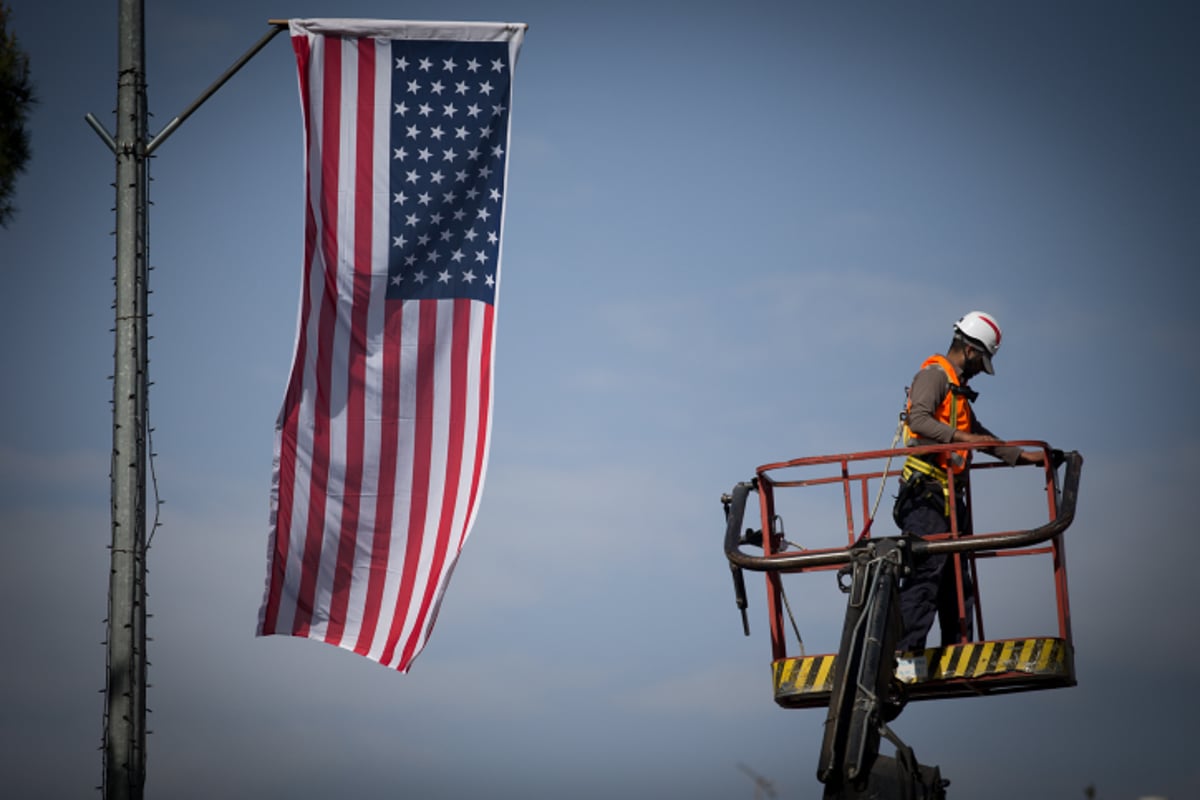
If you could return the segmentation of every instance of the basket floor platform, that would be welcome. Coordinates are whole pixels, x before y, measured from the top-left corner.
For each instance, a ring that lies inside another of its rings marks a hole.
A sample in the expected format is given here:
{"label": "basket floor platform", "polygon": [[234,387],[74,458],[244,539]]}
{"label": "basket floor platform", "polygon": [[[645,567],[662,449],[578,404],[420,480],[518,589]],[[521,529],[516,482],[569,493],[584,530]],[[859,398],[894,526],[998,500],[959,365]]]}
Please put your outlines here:
{"label": "basket floor platform", "polygon": [[[978,696],[1075,686],[1073,647],[1062,638],[1028,638],[975,642],[928,649],[919,654],[902,654],[896,673],[909,700]],[[836,655],[815,655],[780,659],[772,664],[775,700],[778,705],[787,708],[825,707],[829,704]]]}

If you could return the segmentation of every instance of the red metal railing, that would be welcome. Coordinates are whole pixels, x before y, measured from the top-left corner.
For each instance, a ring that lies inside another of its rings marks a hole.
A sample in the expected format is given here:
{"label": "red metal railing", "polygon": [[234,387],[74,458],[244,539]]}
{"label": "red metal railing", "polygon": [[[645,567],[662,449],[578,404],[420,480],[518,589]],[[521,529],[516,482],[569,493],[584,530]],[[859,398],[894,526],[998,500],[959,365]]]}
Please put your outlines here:
{"label": "red metal railing", "polygon": [[[872,536],[872,484],[875,489],[874,505],[879,509],[885,481],[899,476],[905,458],[912,455],[995,447],[997,443],[970,445],[958,443],[803,458],[760,466],[753,482],[740,484],[725,498],[727,514],[725,550],[732,568],[740,607],[745,611],[746,604],[740,569],[765,572],[774,659],[786,658],[781,575],[837,569],[850,562],[850,550],[858,540]],[[976,559],[1040,555],[1051,556],[1059,638],[1071,642],[1070,616],[1063,533],[1073,520],[1082,458],[1078,453],[1053,450],[1045,441],[1009,441],[1000,444],[1041,450],[1047,510],[1046,522],[1030,529],[982,531],[974,518],[964,526],[951,502],[951,531],[911,541],[914,555],[944,553],[953,555],[961,619],[965,615],[961,563],[965,558],[977,589]],[[778,530],[778,495],[781,490],[823,485],[839,487],[845,520],[846,544],[826,547],[787,549],[782,531]],[[744,541],[741,531],[748,492],[758,491],[763,553],[756,555],[741,550]],[[967,506],[970,510],[971,477],[996,468],[1009,468],[1000,462],[972,463],[966,476]],[[984,638],[983,611],[976,592],[975,615],[979,638]],[[1066,468],[1060,485],[1057,468],[1061,462]],[[956,476],[949,474],[951,497]],[[972,535],[960,535],[963,529],[972,531]],[[1018,469],[1040,468],[1032,464]],[[890,517],[890,502],[885,510]]]}

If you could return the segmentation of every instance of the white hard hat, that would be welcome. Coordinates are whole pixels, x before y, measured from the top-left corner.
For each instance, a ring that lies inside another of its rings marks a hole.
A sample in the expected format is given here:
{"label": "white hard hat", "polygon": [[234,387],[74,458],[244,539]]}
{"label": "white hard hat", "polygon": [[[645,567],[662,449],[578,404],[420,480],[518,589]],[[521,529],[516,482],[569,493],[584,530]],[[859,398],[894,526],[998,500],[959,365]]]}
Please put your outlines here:
{"label": "white hard hat", "polygon": [[955,323],[954,328],[957,334],[967,339],[969,343],[975,345],[981,352],[985,371],[989,374],[994,374],[991,359],[998,351],[1001,341],[1002,335],[1000,327],[992,315],[978,311],[970,311]]}

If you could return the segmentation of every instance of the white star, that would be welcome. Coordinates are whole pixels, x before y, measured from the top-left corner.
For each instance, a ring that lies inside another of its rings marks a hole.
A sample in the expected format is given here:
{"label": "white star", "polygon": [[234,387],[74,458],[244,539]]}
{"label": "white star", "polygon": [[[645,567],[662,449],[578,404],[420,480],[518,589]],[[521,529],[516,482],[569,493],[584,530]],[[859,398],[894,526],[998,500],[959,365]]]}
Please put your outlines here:
{"label": "white star", "polygon": [[452,59],[443,59],[443,70],[451,72],[457,67],[456,62]]}
{"label": "white star", "polygon": [[415,94],[420,91],[420,85],[418,81],[414,80],[408,82],[407,87],[407,92]]}
{"label": "white star", "polygon": [[442,219],[442,215],[439,213],[434,213],[430,218],[431,224],[436,225],[441,223]]}
{"label": "white star", "polygon": [[498,234],[494,231],[488,232],[487,238],[489,243],[494,244],[498,243]]}
{"label": "white star", "polygon": [[411,226],[416,226],[419,220],[418,215],[414,213],[406,216],[406,225]]}
{"label": "white star", "polygon": [[430,150],[426,148],[422,148],[422,149],[418,151],[418,157],[420,161],[427,161],[433,156]]}
{"label": "white star", "polygon": [[403,161],[407,156],[407,151],[402,147],[394,150],[394,159]]}
{"label": "white star", "polygon": [[427,276],[423,271],[419,271],[413,275],[414,280],[419,284],[423,284],[427,280]]}
{"label": "white star", "polygon": [[492,66],[492,70],[499,73],[503,73],[503,61],[500,59],[496,59],[491,62]]}
{"label": "white star", "polygon": [[477,160],[480,155],[480,151],[476,148],[472,148],[467,154],[468,160],[473,161]]}
{"label": "white star", "polygon": [[407,244],[407,239],[403,235],[394,237],[394,247],[404,248]]}
{"label": "white star", "polygon": [[440,184],[444,178],[443,174],[439,171],[434,171],[430,176],[430,180],[434,183]]}
{"label": "white star", "polygon": [[479,91],[485,95],[489,95],[493,88],[489,82],[485,81],[479,85]]}
{"label": "white star", "polygon": [[411,254],[405,257],[405,266],[413,266],[416,261],[416,254]]}
{"label": "white star", "polygon": [[480,107],[476,104],[473,104],[468,107],[467,112],[470,117],[474,117],[481,113]]}
{"label": "white star", "polygon": [[486,264],[488,257],[485,251],[480,250],[476,252],[475,258],[477,262]]}
{"label": "white star", "polygon": [[403,71],[407,69],[408,63],[406,57],[401,57],[396,59],[396,69]]}
{"label": "white star", "polygon": [[485,208],[480,208],[477,212],[477,218],[486,221],[490,216],[490,212]]}
{"label": "white star", "polygon": [[419,134],[419,128],[414,125],[406,127],[406,135],[410,138],[417,138]]}
{"label": "white star", "polygon": [[440,81],[436,81],[430,86],[430,90],[434,93],[440,95],[444,90],[444,85]]}
{"label": "white star", "polygon": [[407,201],[408,197],[403,192],[399,192],[394,195],[394,203],[402,205]]}
{"label": "white star", "polygon": [[501,198],[501,194],[499,190],[493,187],[490,191],[490,195],[489,199],[495,201],[499,201]]}
{"label": "white star", "polygon": [[434,138],[440,141],[441,138],[444,134],[444,132],[440,126],[436,126],[429,130],[429,135]]}
{"label": "white star", "polygon": [[442,272],[438,276],[438,281],[442,283],[449,283],[451,276],[450,272],[447,270]]}
{"label": "white star", "polygon": [[431,196],[427,193],[422,192],[418,197],[419,204],[424,205],[428,205],[431,201]]}
{"label": "white star", "polygon": [[476,277],[471,269],[466,272],[462,273],[462,279],[469,284],[473,283]]}
{"label": "white star", "polygon": [[418,111],[421,116],[429,116],[432,112],[432,107],[427,104],[423,103],[419,106]]}
{"label": "white star", "polygon": [[502,147],[499,145],[497,145],[492,148],[492,153],[493,157],[500,158],[504,152]]}
{"label": "white star", "polygon": [[465,81],[461,81],[456,84],[455,89],[456,94],[466,94],[468,90],[468,86]]}
{"label": "white star", "polygon": [[467,63],[467,67],[470,72],[476,72],[480,65],[478,61],[472,58]]}
{"label": "white star", "polygon": [[451,256],[451,260],[457,263],[462,261],[465,256],[461,249],[456,249]]}
{"label": "white star", "polygon": [[486,178],[490,177],[492,171],[489,167],[485,166],[478,171],[479,177]]}
{"label": "white star", "polygon": [[464,235],[465,240],[473,242],[478,235],[475,230],[471,227]]}
{"label": "white star", "polygon": [[466,180],[468,176],[467,170],[460,170],[456,172],[456,182],[462,182]]}
{"label": "white star", "polygon": [[408,109],[407,105],[402,102],[395,105],[394,113],[404,116],[407,113]]}
{"label": "white star", "polygon": [[436,250],[430,251],[427,255],[427,261],[435,263],[439,260],[440,254]]}
{"label": "white star", "polygon": [[479,190],[472,186],[466,193],[467,200],[475,200],[479,194]]}
{"label": "white star", "polygon": [[460,127],[455,129],[455,138],[465,140],[468,135],[468,130],[464,127]]}
{"label": "white star", "polygon": [[453,235],[452,231],[448,230],[443,230],[439,236],[442,242],[449,242]]}
{"label": "white star", "polygon": [[432,66],[432,61],[427,58],[422,58],[419,62],[419,68],[423,71],[429,71]]}
{"label": "white star", "polygon": [[448,149],[443,151],[443,161],[453,161],[457,156],[456,152],[452,149]]}
{"label": "white star", "polygon": [[495,282],[493,275],[489,274],[485,277],[485,283],[489,288],[493,287]]}
{"label": "white star", "polygon": [[486,138],[490,136],[492,132],[490,125],[480,128],[480,134],[481,138]]}
{"label": "white star", "polygon": [[453,104],[443,105],[443,115],[446,116],[453,117],[457,110]]}
{"label": "white star", "polygon": [[507,108],[503,105],[493,105],[493,115],[498,116],[503,113]]}
{"label": "white star", "polygon": [[423,247],[428,244],[429,240],[429,236],[426,234],[422,234],[418,236],[417,243],[419,246]]}
{"label": "white star", "polygon": [[457,208],[453,213],[453,217],[455,221],[460,222],[465,218],[466,212],[463,208]]}
{"label": "white star", "polygon": [[416,183],[419,178],[419,173],[415,170],[411,170],[406,173],[406,182]]}
{"label": "white star", "polygon": [[402,279],[402,275],[399,273],[395,274],[390,280],[393,285],[400,286]]}
{"label": "white star", "polygon": [[443,204],[447,205],[452,204],[458,198],[453,191],[443,193]]}

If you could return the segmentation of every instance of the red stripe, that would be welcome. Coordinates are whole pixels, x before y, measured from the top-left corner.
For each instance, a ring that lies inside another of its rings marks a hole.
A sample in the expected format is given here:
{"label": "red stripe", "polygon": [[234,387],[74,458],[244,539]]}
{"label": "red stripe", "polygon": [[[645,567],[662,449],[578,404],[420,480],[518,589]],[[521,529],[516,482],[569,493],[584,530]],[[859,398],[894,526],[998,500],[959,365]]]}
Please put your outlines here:
{"label": "red stripe", "polygon": [[1001,336],[1001,332],[997,324],[986,315],[980,314],[980,318],[993,329],[996,336],[996,346],[1000,346]]}
{"label": "red stripe", "polygon": [[395,484],[398,446],[400,378],[400,341],[403,303],[397,302],[386,310],[383,344],[382,406],[380,431],[381,441],[379,476],[379,485],[369,573],[361,628],[354,650],[361,655],[367,655],[373,643],[384,589],[388,574],[388,564],[392,531],[392,518],[395,501]]}
{"label": "red stripe", "polygon": [[[311,308],[307,275],[312,266],[316,235],[316,226],[311,204],[311,176],[305,171],[305,216],[304,275],[297,347],[281,414],[280,427],[278,492],[268,590],[260,635],[275,634],[279,609],[286,574],[294,493],[297,424],[303,383],[304,356],[307,350],[307,326]],[[297,57],[302,111],[307,141],[311,147],[311,109],[309,99],[310,80],[309,71],[311,53],[308,37],[292,37],[292,45]]]}
{"label": "red stripe", "polygon": [[452,326],[449,430],[441,509],[435,547],[428,580],[424,589],[420,608],[397,668],[403,670],[414,656],[414,652],[424,632],[426,619],[432,606],[442,574],[450,541],[455,509],[458,504],[458,490],[462,466],[463,442],[463,429],[466,422],[467,393],[469,389],[467,372],[470,338],[470,299],[454,299]]}
{"label": "red stripe", "polygon": [[315,411],[314,418],[312,468],[306,535],[296,613],[292,628],[293,635],[307,636],[313,615],[315,591],[320,566],[325,513],[329,460],[329,415],[331,380],[331,356],[337,298],[336,271],[338,252],[338,156],[340,147],[341,61],[340,40],[331,39],[332,46],[324,47],[325,61],[323,92],[321,159],[322,182],[320,200],[323,250],[322,254],[324,283],[321,300],[317,349]]}
{"label": "red stripe", "polygon": [[380,661],[386,664],[392,661],[414,591],[419,557],[425,533],[425,521],[429,498],[430,470],[434,405],[434,376],[438,302],[434,300],[424,300],[419,303],[418,339],[416,343],[417,368],[415,382],[416,406],[414,416],[414,441],[411,490],[406,547],[400,590],[396,599],[392,623]]}
{"label": "red stripe", "polygon": [[466,520],[458,541],[456,551],[461,551],[475,507],[484,470],[488,435],[489,431],[488,422],[491,382],[492,352],[494,325],[494,305],[483,303],[481,310],[482,314],[481,347],[478,378],[479,382],[479,408],[475,457]]}
{"label": "red stripe", "polygon": [[341,528],[325,642],[336,645],[340,644],[345,625],[358,535],[364,454],[365,393],[368,315],[371,296],[374,187],[373,183],[375,106],[375,40],[366,38],[358,40],[356,167],[354,178],[354,278],[348,363],[349,369],[346,410],[347,419],[345,472]]}

